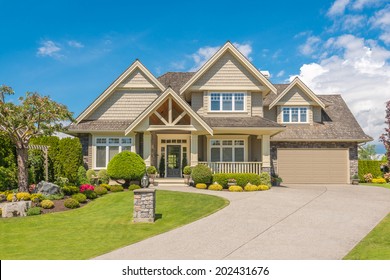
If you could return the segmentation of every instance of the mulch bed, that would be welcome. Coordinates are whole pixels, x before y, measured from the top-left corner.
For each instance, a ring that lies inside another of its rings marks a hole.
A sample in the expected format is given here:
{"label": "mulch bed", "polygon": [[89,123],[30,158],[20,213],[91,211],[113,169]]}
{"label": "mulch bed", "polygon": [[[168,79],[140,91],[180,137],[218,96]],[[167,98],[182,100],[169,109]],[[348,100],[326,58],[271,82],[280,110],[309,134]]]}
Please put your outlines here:
{"label": "mulch bed", "polygon": [[[67,211],[68,210],[73,210],[64,206],[64,202],[67,198],[66,196],[64,199],[56,200],[52,200],[53,204],[54,202],[54,207],[51,209],[45,209],[41,208],[41,214],[51,213]],[[80,207],[82,207],[88,203],[80,203]],[[88,200],[87,202],[89,202]]]}

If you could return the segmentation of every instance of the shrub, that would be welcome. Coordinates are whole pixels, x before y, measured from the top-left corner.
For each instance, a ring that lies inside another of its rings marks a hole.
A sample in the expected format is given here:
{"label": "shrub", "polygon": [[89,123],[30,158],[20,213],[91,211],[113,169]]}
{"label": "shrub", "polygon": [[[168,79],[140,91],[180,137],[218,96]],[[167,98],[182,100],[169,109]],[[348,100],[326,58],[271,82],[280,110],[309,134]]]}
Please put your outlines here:
{"label": "shrub", "polygon": [[243,192],[243,188],[240,186],[230,186],[229,189],[230,192]]}
{"label": "shrub", "polygon": [[86,176],[88,180],[88,181],[91,185],[94,181],[94,178],[97,178],[97,175],[95,171],[96,170],[90,169],[86,171]]}
{"label": "shrub", "polygon": [[368,173],[363,176],[365,182],[367,183],[372,182],[373,176],[371,173]]}
{"label": "shrub", "polygon": [[44,197],[41,193],[33,193],[35,194],[31,194],[30,199],[31,201],[35,202],[37,200],[40,202],[41,201],[45,198]]}
{"label": "shrub", "polygon": [[260,175],[260,183],[258,184],[263,185],[271,186],[271,177],[269,173],[267,172],[262,172]]}
{"label": "shrub", "polygon": [[68,178],[70,182],[74,184],[78,183],[78,171],[79,167],[83,164],[82,157],[82,146],[80,142],[79,138],[64,138],[59,140],[58,151],[56,159],[57,163],[57,176],[64,177]]}
{"label": "shrub", "polygon": [[0,191],[4,191],[6,190],[15,188],[17,185],[17,172],[16,153],[16,149],[9,137],[5,136],[6,135],[0,133]]}
{"label": "shrub", "polygon": [[87,200],[87,196],[85,194],[81,193],[77,193],[77,194],[72,195],[72,199],[73,199],[79,202],[80,203],[85,203]]}
{"label": "shrub", "polygon": [[190,166],[185,166],[183,169],[183,174],[188,175],[190,175],[192,170]]}
{"label": "shrub", "polygon": [[28,192],[21,192],[16,194],[18,201],[23,200],[25,201],[30,200],[31,196]]}
{"label": "shrub", "polygon": [[62,194],[57,194],[53,195],[45,196],[45,199],[54,200],[59,200],[64,198],[64,195]]}
{"label": "shrub", "polygon": [[6,193],[0,193],[0,202],[2,202],[6,200],[7,198],[8,197],[4,194]]}
{"label": "shrub", "polygon": [[94,186],[87,184],[83,184],[85,185],[80,186],[80,192],[83,193],[88,190],[90,191],[94,191],[95,187],[94,189]]}
{"label": "shrub", "polygon": [[72,209],[80,207],[80,205],[78,201],[72,198],[69,198],[64,201],[64,205],[67,209],[68,208]]}
{"label": "shrub", "polygon": [[196,188],[201,189],[207,189],[207,185],[203,183],[197,183],[196,186]]}
{"label": "shrub", "polygon": [[201,164],[199,164],[193,168],[191,173],[192,177],[193,180],[195,184],[202,183],[210,183],[212,180],[212,174],[211,170],[208,166]]}
{"label": "shrub", "polygon": [[54,207],[54,202],[50,200],[43,200],[40,204],[42,208],[46,209],[50,209]]}
{"label": "shrub", "polygon": [[213,179],[214,183],[215,181],[222,185],[225,188],[229,187],[228,186],[228,180],[230,179],[235,180],[235,184],[242,187],[246,186],[249,183],[257,185],[260,184],[260,177],[258,174],[250,173],[219,173],[213,175]]}
{"label": "shrub", "polygon": [[384,174],[384,179],[388,182],[390,182],[390,172]]}
{"label": "shrub", "polygon": [[264,190],[268,190],[271,188],[267,185],[260,185],[258,186],[259,190],[264,191]]}
{"label": "shrub", "polygon": [[78,169],[78,184],[84,185],[85,184],[90,184],[90,182],[87,177],[87,172],[85,168],[83,167],[85,166],[80,166]]}
{"label": "shrub", "polygon": [[13,193],[9,193],[7,196],[6,200],[9,202],[11,202],[13,198],[14,194]]}
{"label": "shrub", "polygon": [[28,209],[26,214],[28,215],[26,216],[40,215],[41,213],[41,208],[39,207],[32,207]]}
{"label": "shrub", "polygon": [[17,187],[17,169],[16,165],[11,165],[13,166],[5,168],[7,167],[0,166],[0,190],[4,191],[5,190],[13,189],[16,185]]}
{"label": "shrub", "polygon": [[387,181],[383,178],[374,178],[373,180],[372,178],[372,183],[383,184],[387,183],[385,182]]}
{"label": "shrub", "polygon": [[99,179],[102,184],[108,184],[109,182],[109,176],[107,174],[107,170],[105,169],[101,169],[98,173],[98,175],[97,175]]}
{"label": "shrub", "polygon": [[131,180],[139,180],[143,175],[145,171],[145,165],[144,161],[138,154],[128,151],[124,151],[117,154],[109,161],[107,169],[107,173],[109,177],[115,180],[125,180],[127,186]]}
{"label": "shrub", "polygon": [[124,190],[123,186],[119,185],[113,185],[112,187],[111,185],[110,191],[113,192],[120,192]]}
{"label": "shrub", "polygon": [[107,184],[100,184],[100,187],[104,187],[105,188],[109,191],[110,191],[111,186]]}
{"label": "shrub", "polygon": [[2,216],[2,208],[0,208],[0,216]]}
{"label": "shrub", "polygon": [[141,187],[139,185],[133,184],[131,185],[130,185],[128,189],[131,191],[135,190],[136,189],[140,189]]}
{"label": "shrub", "polygon": [[92,199],[92,200],[97,198],[98,196],[96,192],[91,190],[86,190],[82,193],[85,194],[88,199]]}
{"label": "shrub", "polygon": [[259,187],[255,185],[249,184],[247,184],[244,188],[245,191],[259,191]]}
{"label": "shrub", "polygon": [[366,182],[364,178],[364,175],[371,173],[374,179],[375,178],[382,176],[382,173],[380,169],[381,164],[383,164],[383,161],[365,160],[359,160],[358,163],[358,171],[359,181],[362,182]]}
{"label": "shrub", "polygon": [[149,166],[147,169],[147,173],[150,174],[156,174],[157,172],[157,170],[155,166]]}
{"label": "shrub", "polygon": [[95,188],[95,190],[96,194],[102,196],[100,195],[104,195],[108,193],[107,189],[104,187],[99,186]]}
{"label": "shrub", "polygon": [[62,192],[66,195],[72,195],[79,192],[79,188],[75,186],[66,186],[61,188]]}
{"label": "shrub", "polygon": [[219,184],[216,183],[209,185],[208,189],[211,190],[218,191],[222,191],[223,187]]}
{"label": "shrub", "polygon": [[55,184],[61,187],[67,186],[69,183],[69,182],[68,178],[64,177],[57,177],[56,182],[55,180]]}

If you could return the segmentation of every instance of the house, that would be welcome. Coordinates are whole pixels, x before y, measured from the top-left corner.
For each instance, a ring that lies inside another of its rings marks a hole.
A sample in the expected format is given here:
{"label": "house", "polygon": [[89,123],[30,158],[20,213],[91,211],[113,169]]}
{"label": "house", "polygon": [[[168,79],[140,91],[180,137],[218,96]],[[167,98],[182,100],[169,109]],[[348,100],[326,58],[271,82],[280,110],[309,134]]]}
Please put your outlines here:
{"label": "house", "polygon": [[181,177],[183,165],[207,164],[215,172],[250,172],[259,173],[263,171],[278,173],[286,183],[349,183],[352,175],[357,173],[357,144],[372,140],[362,130],[340,95],[317,95],[297,77],[289,84],[274,84],[228,41],[196,72],[168,72],[157,79],[138,59],[124,72],[78,116],[75,122],[70,125],[69,132],[80,138],[83,148],[84,161],[90,169],[104,169],[115,154],[125,150],[133,151],[143,157],[147,166],[153,165],[157,167],[162,159],[166,167],[165,177]]}

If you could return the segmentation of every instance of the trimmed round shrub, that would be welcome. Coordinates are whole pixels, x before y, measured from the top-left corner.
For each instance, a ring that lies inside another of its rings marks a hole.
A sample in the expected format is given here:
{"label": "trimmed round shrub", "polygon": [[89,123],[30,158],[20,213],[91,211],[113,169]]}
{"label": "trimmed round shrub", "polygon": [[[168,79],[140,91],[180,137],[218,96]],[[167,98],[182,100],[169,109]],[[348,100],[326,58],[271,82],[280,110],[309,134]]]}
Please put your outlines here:
{"label": "trimmed round shrub", "polygon": [[90,184],[91,183],[92,185],[94,178],[92,177],[97,177],[97,175],[95,171],[96,170],[90,169],[86,171],[86,176]]}
{"label": "trimmed round shrub", "polygon": [[375,178],[370,182],[380,184],[385,184],[386,182],[387,181],[383,178]]}
{"label": "trimmed round shrub", "polygon": [[80,205],[78,201],[72,198],[69,198],[64,201],[64,206],[68,208],[73,209],[80,207]]}
{"label": "trimmed round shrub", "polygon": [[218,191],[222,191],[223,187],[219,184],[214,183],[214,184],[209,185],[208,189],[211,190]]}
{"label": "trimmed round shrub", "polygon": [[268,190],[271,188],[267,185],[260,185],[258,186],[259,190],[264,191],[264,190]]}
{"label": "trimmed round shrub", "polygon": [[112,187],[111,185],[110,191],[113,192],[120,192],[124,190],[123,186],[119,185],[113,185]]}
{"label": "trimmed round shrub", "polygon": [[65,186],[61,188],[62,192],[66,195],[72,195],[79,192],[79,188],[75,186]]}
{"label": "trimmed round shrub", "polygon": [[258,188],[260,187],[255,185],[249,184],[247,184],[244,188],[245,191],[257,191],[261,190]]}
{"label": "trimmed round shrub", "polygon": [[147,173],[150,174],[156,174],[157,172],[157,170],[155,166],[149,166],[147,169]]}
{"label": "trimmed round shrub", "polygon": [[103,187],[109,191],[110,191],[111,186],[107,184],[100,184],[100,187]]}
{"label": "trimmed round shrub", "polygon": [[228,180],[230,179],[234,179],[235,181],[235,185],[237,185],[243,187],[247,185],[248,183],[256,185],[260,185],[260,177],[258,174],[250,173],[219,173],[213,175],[213,182],[217,182],[223,186],[224,188],[228,188]]}
{"label": "trimmed round shrub", "polygon": [[271,177],[269,173],[267,172],[262,172],[260,175],[260,185],[264,185],[271,186]]}
{"label": "trimmed round shrub", "polygon": [[98,173],[98,175],[97,175],[99,179],[102,184],[108,184],[109,182],[109,177],[107,173],[107,170],[105,169],[101,169]]}
{"label": "trimmed round shrub", "polygon": [[9,202],[11,202],[13,198],[13,193],[9,193],[11,194],[8,194],[6,200]]}
{"label": "trimmed round shrub", "polygon": [[131,185],[130,185],[128,189],[131,191],[135,190],[136,189],[140,189],[141,187],[139,185],[133,184]]}
{"label": "trimmed round shrub", "polygon": [[183,169],[183,174],[188,175],[190,175],[192,170],[193,169],[189,166],[185,166]]}
{"label": "trimmed round shrub", "polygon": [[146,168],[144,161],[139,155],[133,152],[128,151],[124,151],[117,154],[112,158],[108,164],[107,169],[107,173],[110,178],[116,180],[125,180],[127,186],[131,180],[140,180],[144,173]]}
{"label": "trimmed round shrub", "polygon": [[31,196],[28,192],[21,192],[16,194],[18,201],[23,200],[25,201],[30,200]]}
{"label": "trimmed round shrub", "polygon": [[82,194],[85,194],[88,199],[92,199],[92,200],[97,198],[98,196],[96,192],[91,190],[87,190]]}
{"label": "trimmed round shrub", "polygon": [[108,192],[108,191],[105,187],[99,186],[95,188],[95,190],[96,194],[100,196],[103,195],[107,194]]}
{"label": "trimmed round shrub", "polygon": [[34,201],[39,201],[39,202],[43,200],[44,198],[44,196],[40,193],[33,193],[35,194],[31,194],[30,199],[31,201],[36,202]]}
{"label": "trimmed round shrub", "polygon": [[205,183],[206,184],[211,182],[212,178],[212,174],[211,170],[208,166],[200,164],[199,164],[192,169],[191,176],[195,184],[201,183]]}
{"label": "trimmed round shrub", "polygon": [[85,203],[87,200],[87,196],[85,194],[81,193],[77,193],[77,194],[72,195],[72,198],[80,203]]}
{"label": "trimmed round shrub", "polygon": [[26,215],[27,213],[27,217],[28,216],[40,215],[41,213],[41,208],[39,207],[32,207],[28,209]]}
{"label": "trimmed round shrub", "polygon": [[230,192],[243,192],[243,188],[240,186],[230,186],[229,189]]}
{"label": "trimmed round shrub", "polygon": [[201,189],[207,189],[207,185],[203,183],[197,183],[196,186],[196,188]]}
{"label": "trimmed round shrub", "polygon": [[48,199],[44,200],[40,203],[40,206],[45,209],[50,209],[54,207],[54,202],[50,200],[46,200]]}

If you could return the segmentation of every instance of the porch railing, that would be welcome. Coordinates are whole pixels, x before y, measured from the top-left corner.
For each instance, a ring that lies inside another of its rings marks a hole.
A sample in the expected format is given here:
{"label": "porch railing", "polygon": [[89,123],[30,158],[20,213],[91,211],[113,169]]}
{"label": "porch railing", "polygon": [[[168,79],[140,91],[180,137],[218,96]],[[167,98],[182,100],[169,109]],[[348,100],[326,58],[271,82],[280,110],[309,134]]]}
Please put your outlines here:
{"label": "porch railing", "polygon": [[261,162],[199,162],[197,163],[209,166],[213,174],[218,173],[252,173],[261,174],[262,164]]}

